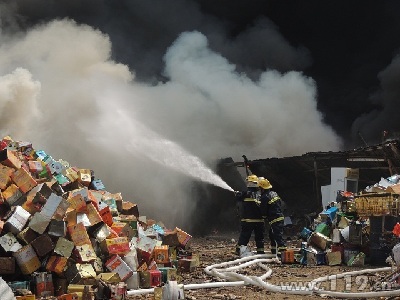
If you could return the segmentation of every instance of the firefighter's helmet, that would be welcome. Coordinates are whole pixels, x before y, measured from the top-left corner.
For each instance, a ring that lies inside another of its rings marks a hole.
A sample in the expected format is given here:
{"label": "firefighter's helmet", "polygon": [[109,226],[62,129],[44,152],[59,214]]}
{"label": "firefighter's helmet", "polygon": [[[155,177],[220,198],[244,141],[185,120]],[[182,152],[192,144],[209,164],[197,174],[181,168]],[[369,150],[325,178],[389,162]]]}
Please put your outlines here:
{"label": "firefighter's helmet", "polygon": [[271,189],[272,187],[271,183],[266,179],[261,179],[263,180],[259,180],[258,185],[260,187],[264,189]]}
{"label": "firefighter's helmet", "polygon": [[247,176],[246,180],[249,182],[258,183],[258,177],[256,175],[252,174],[252,175]]}

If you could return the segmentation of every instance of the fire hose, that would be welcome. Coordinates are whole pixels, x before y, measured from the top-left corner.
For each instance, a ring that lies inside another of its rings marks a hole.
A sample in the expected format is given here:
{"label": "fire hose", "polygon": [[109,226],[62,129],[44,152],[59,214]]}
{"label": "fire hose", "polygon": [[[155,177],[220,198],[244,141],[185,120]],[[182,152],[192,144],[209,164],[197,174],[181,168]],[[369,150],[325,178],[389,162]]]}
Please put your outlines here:
{"label": "fire hose", "polygon": [[[279,259],[273,254],[258,254],[208,266],[204,269],[205,273],[218,279],[224,281],[182,285],[184,290],[190,290],[206,288],[233,287],[237,286],[252,285],[263,288],[267,291],[271,292],[300,295],[312,295],[329,296],[339,298],[367,298],[400,296],[400,290],[371,291],[365,292],[340,292],[327,290],[319,287],[322,282],[339,279],[348,276],[370,273],[384,272],[393,271],[392,267],[387,267],[359,270],[320,277],[311,281],[305,286],[299,287],[280,285],[275,285],[264,281],[272,276],[272,270],[268,265],[270,264],[279,263]],[[166,295],[163,294],[163,299],[170,300],[182,299],[176,297],[178,287],[175,281],[170,283],[166,290]],[[259,267],[266,272],[260,276],[246,276],[236,271],[253,266]],[[147,289],[127,290],[127,296],[148,294],[154,292],[154,287]]]}

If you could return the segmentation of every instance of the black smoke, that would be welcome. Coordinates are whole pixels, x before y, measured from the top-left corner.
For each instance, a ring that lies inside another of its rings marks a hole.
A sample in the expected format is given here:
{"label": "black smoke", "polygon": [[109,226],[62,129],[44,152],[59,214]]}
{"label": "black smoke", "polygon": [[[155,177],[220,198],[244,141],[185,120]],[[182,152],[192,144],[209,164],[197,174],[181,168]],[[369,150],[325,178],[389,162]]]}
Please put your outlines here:
{"label": "black smoke", "polygon": [[[172,0],[168,1],[110,0],[9,0],[0,2],[0,130],[2,134],[13,134],[17,139],[30,140],[58,156],[95,170],[113,192],[121,191],[147,213],[160,212],[154,216],[164,220],[167,215],[178,219],[184,227],[201,207],[213,211],[210,205],[216,198],[214,188],[193,188],[187,176],[165,169],[145,155],[150,146],[154,158],[158,153],[150,137],[161,137],[178,144],[213,168],[220,158],[229,157],[240,160],[243,153],[252,159],[298,155],[311,151],[333,151],[363,145],[360,134],[367,143],[381,142],[383,130],[393,134],[400,131],[400,122],[398,117],[400,68],[399,52],[400,4],[396,1],[238,1]],[[199,205],[199,194],[206,205]]]}

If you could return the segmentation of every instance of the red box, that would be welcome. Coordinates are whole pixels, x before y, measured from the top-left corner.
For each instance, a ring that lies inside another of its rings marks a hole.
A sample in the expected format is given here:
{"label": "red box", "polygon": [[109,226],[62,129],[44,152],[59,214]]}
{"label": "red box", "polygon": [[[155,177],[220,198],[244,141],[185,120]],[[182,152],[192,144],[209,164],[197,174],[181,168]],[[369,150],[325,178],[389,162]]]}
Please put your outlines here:
{"label": "red box", "polygon": [[151,270],[147,271],[150,273],[150,284],[152,287],[156,287],[161,285],[161,271],[159,270]]}

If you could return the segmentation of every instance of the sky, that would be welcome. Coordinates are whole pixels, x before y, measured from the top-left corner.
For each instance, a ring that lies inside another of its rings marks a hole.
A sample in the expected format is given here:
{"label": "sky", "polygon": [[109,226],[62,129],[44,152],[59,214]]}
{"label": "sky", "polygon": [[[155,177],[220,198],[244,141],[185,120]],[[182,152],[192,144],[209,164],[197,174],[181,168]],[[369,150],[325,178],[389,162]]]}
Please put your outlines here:
{"label": "sky", "polygon": [[[219,159],[231,157],[237,162],[244,153],[250,159],[293,156],[316,151],[337,151],[380,142],[383,130],[393,134],[400,130],[400,120],[397,116],[400,91],[399,21],[400,3],[396,1],[247,1],[155,0],[149,1],[127,0],[2,0],[0,6],[0,135],[12,135],[15,140],[30,141],[36,149],[43,149],[56,159],[62,159],[78,167],[92,169],[110,192],[121,192],[124,200],[136,202],[143,215],[191,230],[211,222],[196,219],[205,202],[218,204],[229,196],[223,182],[213,172]],[[222,187],[221,200],[209,191],[209,183]]]}

